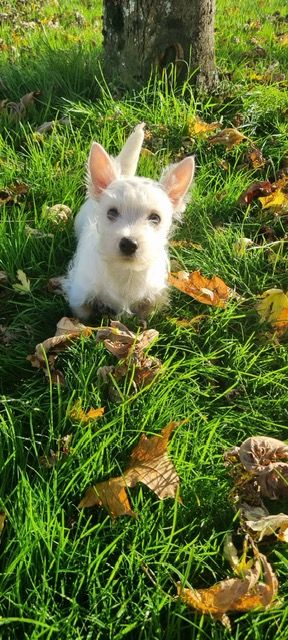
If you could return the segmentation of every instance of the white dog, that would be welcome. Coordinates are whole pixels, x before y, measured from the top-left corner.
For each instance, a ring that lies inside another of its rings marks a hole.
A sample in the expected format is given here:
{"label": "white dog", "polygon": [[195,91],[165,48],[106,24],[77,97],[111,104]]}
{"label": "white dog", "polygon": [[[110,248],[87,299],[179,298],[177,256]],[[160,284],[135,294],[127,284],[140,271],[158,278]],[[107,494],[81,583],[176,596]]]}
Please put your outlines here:
{"label": "white dog", "polygon": [[159,182],[141,177],[134,177],[144,136],[144,123],[137,126],[126,142],[119,156],[115,159],[111,158],[100,144],[93,142],[88,161],[88,197],[75,219],[75,230],[78,242],[76,251],[63,286],[73,313],[78,317],[86,320],[95,308],[108,307],[117,314],[124,312],[136,314],[143,319],[157,306],[167,302],[167,277],[169,264],[167,250],[168,239],[173,219],[178,219],[185,208],[186,196],[194,175],[194,157],[188,157],[177,164],[168,167]]}

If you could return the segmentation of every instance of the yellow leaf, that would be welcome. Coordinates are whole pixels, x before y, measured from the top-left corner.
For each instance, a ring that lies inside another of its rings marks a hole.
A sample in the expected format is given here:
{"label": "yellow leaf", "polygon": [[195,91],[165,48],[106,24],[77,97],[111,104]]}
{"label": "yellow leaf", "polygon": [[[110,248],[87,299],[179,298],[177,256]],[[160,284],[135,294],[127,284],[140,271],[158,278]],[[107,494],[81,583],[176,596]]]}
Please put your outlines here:
{"label": "yellow leaf", "polygon": [[103,416],[105,410],[103,406],[95,409],[91,409],[86,412],[82,410],[80,401],[78,401],[70,410],[67,415],[71,418],[86,424],[91,421]]}
{"label": "yellow leaf", "polygon": [[213,137],[209,139],[210,144],[220,144],[224,145],[228,149],[232,148],[234,145],[238,144],[248,138],[235,128],[225,128]]}
{"label": "yellow leaf", "polygon": [[216,130],[220,128],[221,124],[218,122],[207,123],[196,117],[194,120],[190,119],[187,120],[188,132],[189,136],[193,137],[194,136],[201,136],[205,135],[205,134]]}
{"label": "yellow leaf", "polygon": [[277,334],[282,335],[288,328],[288,295],[280,289],[270,289],[263,293],[257,306],[257,310],[262,322],[266,321],[270,323],[277,333]]}
{"label": "yellow leaf", "polygon": [[264,197],[260,197],[259,200],[261,203],[263,209],[272,208],[277,211],[284,212],[288,211],[288,194],[280,189],[278,189],[269,195]]}

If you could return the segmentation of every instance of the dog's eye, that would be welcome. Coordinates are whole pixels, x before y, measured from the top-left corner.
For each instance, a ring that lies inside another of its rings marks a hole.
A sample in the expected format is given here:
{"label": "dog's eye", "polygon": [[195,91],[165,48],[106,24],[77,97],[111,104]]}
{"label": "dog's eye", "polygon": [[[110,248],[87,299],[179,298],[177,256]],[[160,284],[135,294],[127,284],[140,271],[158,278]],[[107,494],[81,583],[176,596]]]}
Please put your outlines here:
{"label": "dog's eye", "polygon": [[157,225],[161,222],[161,220],[160,216],[156,212],[152,212],[148,217],[148,220],[154,224]]}
{"label": "dog's eye", "polygon": [[116,208],[112,208],[108,210],[107,215],[108,219],[112,221],[116,220],[120,215],[119,211]]}

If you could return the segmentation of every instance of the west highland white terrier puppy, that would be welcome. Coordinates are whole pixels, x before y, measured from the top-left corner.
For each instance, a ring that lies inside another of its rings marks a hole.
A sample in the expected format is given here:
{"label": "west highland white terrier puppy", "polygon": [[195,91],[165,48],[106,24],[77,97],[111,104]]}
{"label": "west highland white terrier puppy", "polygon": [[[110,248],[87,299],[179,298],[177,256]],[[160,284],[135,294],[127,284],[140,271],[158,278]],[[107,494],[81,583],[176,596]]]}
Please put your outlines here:
{"label": "west highland white terrier puppy", "polygon": [[167,302],[167,279],[169,264],[167,248],[169,235],[173,221],[179,219],[187,201],[187,194],[193,178],[195,165],[193,157],[188,157],[178,163],[168,167],[158,182],[142,177],[134,177],[144,137],[144,123],[137,126],[126,142],[121,152],[117,158],[110,157],[101,145],[94,142],[91,147],[88,163],[88,198],[81,208],[75,220],[75,231],[78,242],[76,251],[63,284],[70,306],[74,314],[85,321],[95,310],[107,307],[117,315],[124,312],[144,318],[155,308]]}

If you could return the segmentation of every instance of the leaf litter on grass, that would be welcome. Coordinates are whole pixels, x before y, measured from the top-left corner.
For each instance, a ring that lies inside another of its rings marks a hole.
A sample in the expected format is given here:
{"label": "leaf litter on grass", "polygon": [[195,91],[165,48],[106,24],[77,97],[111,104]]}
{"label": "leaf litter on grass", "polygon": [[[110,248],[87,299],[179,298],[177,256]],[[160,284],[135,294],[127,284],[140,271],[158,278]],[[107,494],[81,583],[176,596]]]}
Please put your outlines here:
{"label": "leaf litter on grass", "polygon": [[277,337],[280,338],[285,335],[288,329],[288,295],[283,290],[275,288],[276,289],[270,289],[262,293],[256,307],[258,313],[262,322],[266,322],[270,323]]}

